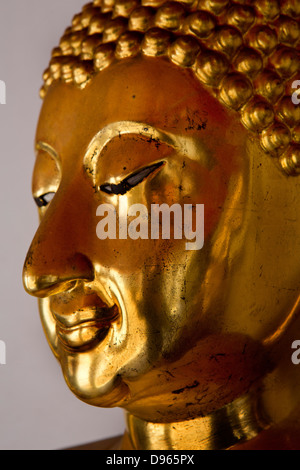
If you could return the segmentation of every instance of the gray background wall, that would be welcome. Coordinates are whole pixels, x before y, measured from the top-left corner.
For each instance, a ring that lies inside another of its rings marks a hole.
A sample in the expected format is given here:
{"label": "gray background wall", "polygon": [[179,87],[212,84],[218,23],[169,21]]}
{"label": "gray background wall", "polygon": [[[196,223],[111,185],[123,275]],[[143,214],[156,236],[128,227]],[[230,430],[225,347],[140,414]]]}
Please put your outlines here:
{"label": "gray background wall", "polygon": [[1,265],[0,278],[1,299],[0,306],[0,340],[5,341],[7,350],[6,365],[0,365],[0,450],[59,449],[122,434],[124,427],[123,411],[116,409],[107,410],[88,406],[74,397],[65,384],[61,371],[48,346],[40,324],[36,300],[27,295],[23,289],[21,276],[24,259],[37,225],[37,214],[31,195],[31,177],[34,161],[33,145],[35,130],[41,104],[38,94],[42,82],[41,77],[43,70],[47,67],[52,48],[56,46],[65,28],[70,24],[72,17],[87,1],[81,0],[0,0],[0,79],[7,83],[7,104],[0,106],[0,148],[1,160],[0,183],[1,196],[0,201],[0,261]]}

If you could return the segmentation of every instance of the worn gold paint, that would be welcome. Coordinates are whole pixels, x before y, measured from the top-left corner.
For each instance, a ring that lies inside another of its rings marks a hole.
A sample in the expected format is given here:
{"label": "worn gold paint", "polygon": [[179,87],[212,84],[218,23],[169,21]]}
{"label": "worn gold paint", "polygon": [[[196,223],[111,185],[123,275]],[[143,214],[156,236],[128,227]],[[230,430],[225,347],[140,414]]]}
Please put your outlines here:
{"label": "worn gold paint", "polygon": [[[290,361],[292,340],[298,339],[300,227],[299,210],[300,204],[299,177],[287,176],[266,154],[260,144],[259,135],[248,131],[240,121],[240,115],[217,100],[213,91],[200,83],[194,72],[162,57],[135,55],[124,60],[113,60],[108,67],[90,76],[88,86],[80,87],[76,81],[53,80],[45,95],[36,136],[37,159],[33,176],[33,194],[36,199],[54,191],[54,199],[40,210],[40,224],[27,256],[23,277],[26,290],[38,298],[43,326],[50,345],[61,365],[66,382],[77,397],[89,404],[106,407],[121,406],[126,410],[128,427],[122,446],[128,448],[166,449],[231,448],[267,433],[299,407],[300,372]],[[98,240],[96,209],[102,203],[114,204],[117,210],[121,199],[129,206],[140,202],[149,208],[153,203],[205,204],[205,242],[202,251],[185,251],[185,240]],[[102,184],[119,182],[138,169],[160,161],[165,163],[140,184],[122,196],[109,195],[99,190]],[[166,23],[161,11],[156,20],[173,29],[183,19],[181,5],[171,23]],[[86,7],[80,21],[100,31],[101,23],[89,19],[93,12]],[[207,15],[206,20],[206,35],[214,28],[215,15]],[[209,11],[222,3],[207,1],[202,3]],[[238,13],[230,10],[231,24],[236,24]],[[123,3],[117,11],[131,12]],[[288,423],[282,432],[283,441],[289,430]],[[142,20],[136,13],[131,23]],[[77,17],[72,28],[79,29]],[[289,36],[285,28],[280,34]],[[102,9],[112,8],[103,3]]]}

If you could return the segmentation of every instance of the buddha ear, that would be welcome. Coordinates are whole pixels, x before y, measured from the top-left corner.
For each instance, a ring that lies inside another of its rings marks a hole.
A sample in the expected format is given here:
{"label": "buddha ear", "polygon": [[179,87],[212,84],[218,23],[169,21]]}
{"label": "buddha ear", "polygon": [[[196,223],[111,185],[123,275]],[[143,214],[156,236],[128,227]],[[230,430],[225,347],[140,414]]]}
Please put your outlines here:
{"label": "buddha ear", "polygon": [[244,238],[247,227],[245,223],[246,213],[245,211],[241,210],[241,201],[245,199],[246,184],[245,183],[244,175],[240,174],[235,176],[234,180],[229,182],[228,197],[223,208],[221,217],[212,244],[212,257],[219,263],[221,259],[226,260],[230,256],[233,260],[238,254],[240,245],[237,242],[233,244],[232,242],[233,238],[239,237],[240,239]]}
{"label": "buddha ear", "polygon": [[270,349],[276,353],[277,348],[279,353],[279,355],[282,350],[282,342],[286,340],[290,342],[291,329],[296,321],[300,319],[300,293],[299,296],[287,317],[284,320],[277,328],[275,332],[269,336],[263,341],[263,345],[268,349]]}

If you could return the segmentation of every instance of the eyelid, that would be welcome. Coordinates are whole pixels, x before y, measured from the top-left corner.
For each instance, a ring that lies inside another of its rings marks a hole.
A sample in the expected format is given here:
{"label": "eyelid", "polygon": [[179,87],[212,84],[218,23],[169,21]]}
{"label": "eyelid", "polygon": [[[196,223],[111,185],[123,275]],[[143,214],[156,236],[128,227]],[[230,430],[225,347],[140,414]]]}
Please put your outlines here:
{"label": "eyelid", "polygon": [[143,168],[134,172],[117,184],[112,184],[106,183],[100,186],[100,190],[108,194],[112,195],[123,195],[134,187],[141,183],[143,181],[158,168],[159,168],[166,163],[162,161]]}

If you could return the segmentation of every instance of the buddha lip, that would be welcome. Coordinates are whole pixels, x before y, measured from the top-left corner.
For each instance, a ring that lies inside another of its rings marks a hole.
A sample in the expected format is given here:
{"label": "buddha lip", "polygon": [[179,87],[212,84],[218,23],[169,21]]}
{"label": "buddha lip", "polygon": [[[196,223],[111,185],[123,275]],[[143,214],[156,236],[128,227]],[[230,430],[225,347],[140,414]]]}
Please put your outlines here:
{"label": "buddha lip", "polygon": [[[69,315],[54,315],[56,322],[56,332],[59,338],[60,342],[64,349],[70,352],[81,352],[86,351],[103,341],[107,335],[111,327],[113,322],[119,318],[119,311],[116,305],[111,308],[94,308],[84,309]],[[70,321],[70,315],[72,316]]]}
{"label": "buddha lip", "polygon": [[101,308],[97,307],[92,307],[81,309],[73,313],[69,314],[58,314],[57,312],[53,312],[54,319],[56,320],[57,328],[62,331],[66,332],[70,332],[74,331],[79,328],[83,327],[96,326],[100,329],[105,329],[109,327],[119,316],[119,312],[117,307],[115,304],[112,308],[105,307]]}
{"label": "buddha lip", "polygon": [[61,328],[57,325],[57,335],[64,350],[71,352],[80,352],[87,351],[96,345],[103,341],[103,340],[107,335],[110,329],[111,323],[101,324],[94,321],[85,322],[77,326],[70,328]]}
{"label": "buddha lip", "polygon": [[57,325],[57,328],[60,333],[65,334],[70,334],[75,332],[83,328],[96,328],[99,330],[104,330],[110,327],[111,322],[102,322],[102,323],[92,320],[90,321],[86,321],[74,326],[70,327],[62,327],[61,325]]}

